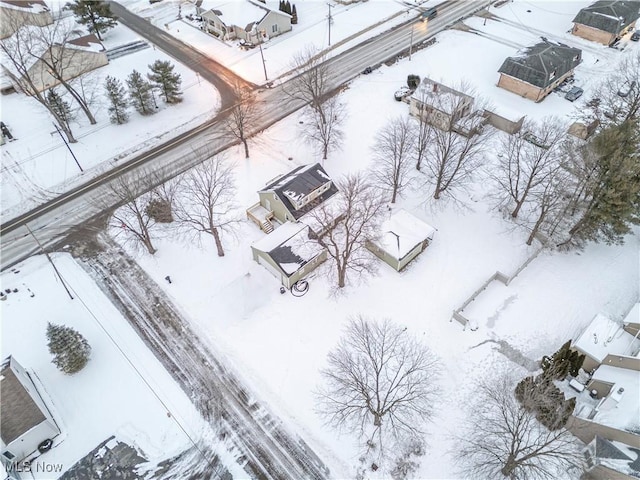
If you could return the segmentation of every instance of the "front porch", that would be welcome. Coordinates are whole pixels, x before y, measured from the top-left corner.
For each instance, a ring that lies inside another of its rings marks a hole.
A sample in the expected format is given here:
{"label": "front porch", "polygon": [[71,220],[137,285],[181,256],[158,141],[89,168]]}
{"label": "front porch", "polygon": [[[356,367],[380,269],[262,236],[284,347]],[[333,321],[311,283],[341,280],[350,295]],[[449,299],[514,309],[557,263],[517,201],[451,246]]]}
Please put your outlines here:
{"label": "front porch", "polygon": [[274,229],[273,223],[270,221],[274,218],[274,214],[272,210],[268,210],[265,208],[258,202],[246,210],[247,218],[257,224],[261,230],[268,234],[272,232]]}

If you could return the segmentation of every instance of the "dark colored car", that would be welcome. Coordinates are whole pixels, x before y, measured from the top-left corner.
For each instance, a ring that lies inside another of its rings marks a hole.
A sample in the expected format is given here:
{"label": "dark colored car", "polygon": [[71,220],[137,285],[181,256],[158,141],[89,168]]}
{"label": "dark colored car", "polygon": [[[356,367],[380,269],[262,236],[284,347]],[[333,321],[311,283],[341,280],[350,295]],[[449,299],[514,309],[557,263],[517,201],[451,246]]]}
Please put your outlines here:
{"label": "dark colored car", "polygon": [[368,74],[372,73],[373,70],[372,67],[369,66],[365,68],[362,73],[364,74]]}
{"label": "dark colored car", "polygon": [[566,93],[564,98],[572,102],[576,100],[581,97],[584,92],[582,88],[578,87],[573,87]]}
{"label": "dark colored car", "polygon": [[425,21],[430,20],[436,17],[438,12],[437,13],[437,9],[434,7],[430,7],[432,8],[429,8],[423,12],[422,13],[420,17],[422,21]]}
{"label": "dark colored car", "polygon": [[630,39],[630,40],[635,42],[640,41],[640,31],[635,31],[632,35]]}

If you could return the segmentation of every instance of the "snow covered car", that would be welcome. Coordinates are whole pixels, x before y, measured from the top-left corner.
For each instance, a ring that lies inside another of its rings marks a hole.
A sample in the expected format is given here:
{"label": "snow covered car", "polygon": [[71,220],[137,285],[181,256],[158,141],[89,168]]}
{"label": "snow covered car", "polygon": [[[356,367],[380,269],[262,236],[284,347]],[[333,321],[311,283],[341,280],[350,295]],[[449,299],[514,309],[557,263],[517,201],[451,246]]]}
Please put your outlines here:
{"label": "snow covered car", "polygon": [[630,40],[635,42],[640,41],[640,31],[635,31],[630,38]]}
{"label": "snow covered car", "polygon": [[572,102],[576,100],[581,97],[584,92],[582,88],[578,87],[573,87],[565,94],[564,98]]}
{"label": "snow covered car", "polygon": [[408,87],[404,86],[403,86],[394,93],[394,97],[396,101],[401,101],[406,97],[412,94],[413,90]]}

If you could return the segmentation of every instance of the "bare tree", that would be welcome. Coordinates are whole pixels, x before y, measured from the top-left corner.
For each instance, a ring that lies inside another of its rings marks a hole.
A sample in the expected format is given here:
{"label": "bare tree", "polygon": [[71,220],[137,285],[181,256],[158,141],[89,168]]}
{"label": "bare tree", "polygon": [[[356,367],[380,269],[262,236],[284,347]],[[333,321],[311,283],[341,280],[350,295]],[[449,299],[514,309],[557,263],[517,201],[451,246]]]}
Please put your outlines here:
{"label": "bare tree", "polygon": [[318,392],[319,410],[329,424],[337,428],[356,428],[362,437],[366,437],[369,445],[378,441],[382,451],[382,442],[414,437],[423,432],[426,423],[431,419],[434,401],[438,394],[439,362],[430,349],[408,333],[406,329],[387,320],[378,322],[359,316],[350,320],[338,346],[328,354],[328,366],[321,371],[325,383]]}
{"label": "bare tree", "polygon": [[250,130],[257,119],[258,112],[257,105],[257,100],[254,93],[245,89],[239,83],[233,84],[233,90],[238,101],[230,110],[228,117],[224,120],[224,128],[226,135],[239,141],[243,144],[245,152],[245,158],[249,158],[249,152],[248,139]]}
{"label": "bare tree", "polygon": [[341,127],[345,117],[345,107],[332,92],[330,81],[330,70],[325,57],[314,48],[309,46],[294,55],[293,62],[293,70],[296,75],[285,92],[293,99],[304,102],[308,106],[303,115],[303,132],[308,142],[318,145],[324,161],[326,160],[330,151],[339,147],[342,142],[343,134]]}
{"label": "bare tree", "polygon": [[233,165],[228,162],[221,156],[214,156],[190,170],[184,176],[176,210],[176,218],[185,231],[192,232],[199,236],[202,232],[213,236],[216,245],[218,257],[224,256],[224,250],[221,239],[221,233],[232,228],[239,221],[230,212],[233,208],[236,189],[234,180]]}
{"label": "bare tree", "polygon": [[490,174],[497,187],[497,195],[501,203],[512,206],[511,217],[517,218],[523,206],[529,197],[547,177],[560,168],[560,156],[562,141],[565,136],[564,129],[557,119],[547,118],[538,123],[529,122],[524,125],[521,133],[510,135],[502,135],[499,148],[500,160],[496,168],[492,169]]}
{"label": "bare tree", "polygon": [[[16,33],[10,37],[0,42],[0,47],[14,70],[13,75],[23,91],[28,95],[32,97],[50,113],[58,126],[64,133],[69,143],[76,143],[77,141],[67,123],[49,103],[41,90],[38,73],[31,70],[34,59],[32,53],[36,48],[36,39],[31,35],[29,30],[16,25],[15,27]],[[18,22],[17,17],[9,17],[6,21],[14,22]]]}
{"label": "bare tree", "polygon": [[426,158],[431,141],[431,134],[432,128],[430,124],[426,121],[424,119],[427,114],[424,110],[425,109],[424,104],[419,104],[421,105],[419,109],[420,113],[418,120],[419,123],[416,129],[415,152],[416,170],[421,171],[422,163]]}
{"label": "bare tree", "polygon": [[110,220],[110,224],[116,232],[121,233],[136,244],[144,246],[148,252],[152,255],[157,251],[152,242],[152,233],[156,223],[147,208],[153,197],[150,182],[144,172],[127,176],[121,175],[110,183],[110,190],[121,205],[114,212]]}
{"label": "bare tree", "polygon": [[376,263],[373,256],[366,248],[367,243],[377,237],[378,224],[384,203],[377,191],[365,178],[362,174],[345,177],[342,181],[336,182],[339,190],[337,199],[320,204],[308,214],[317,225],[316,230],[318,243],[328,250],[328,255],[334,264],[337,277],[337,285],[339,289],[346,286],[348,272],[359,275],[374,272]]}
{"label": "bare tree", "polygon": [[[472,403],[467,420],[458,438],[459,446],[455,453],[461,462],[461,473],[472,478],[499,478],[536,480],[564,478],[569,470],[579,468],[581,459],[579,442],[565,427],[550,431],[537,421],[535,411],[525,408],[519,403],[514,394],[515,382],[504,373],[497,378],[483,381],[473,391],[475,401]],[[527,405],[545,399],[527,398],[523,403]],[[544,392],[529,390],[526,395],[540,395],[544,396]]]}
{"label": "bare tree", "polygon": [[82,33],[64,21],[59,21],[43,27],[30,30],[30,35],[35,36],[38,48],[30,51],[32,56],[42,62],[48,73],[65,88],[84,113],[91,124],[96,124],[96,120],[81,92],[77,91],[70,80],[78,75],[78,70],[83,71],[91,69],[87,63],[93,60],[85,60],[80,51],[72,46],[71,41]]}
{"label": "bare tree", "polygon": [[373,162],[372,176],[376,185],[383,190],[391,193],[391,203],[395,203],[397,197],[409,183],[409,173],[412,166],[416,136],[416,128],[408,117],[399,117],[388,122],[376,136],[376,140],[373,149]]}
{"label": "bare tree", "polygon": [[589,124],[596,119],[601,125],[620,124],[629,120],[640,120],[640,52],[636,52],[623,59],[616,69],[598,85],[594,89],[590,99],[586,102],[585,107],[578,112],[577,117]]}

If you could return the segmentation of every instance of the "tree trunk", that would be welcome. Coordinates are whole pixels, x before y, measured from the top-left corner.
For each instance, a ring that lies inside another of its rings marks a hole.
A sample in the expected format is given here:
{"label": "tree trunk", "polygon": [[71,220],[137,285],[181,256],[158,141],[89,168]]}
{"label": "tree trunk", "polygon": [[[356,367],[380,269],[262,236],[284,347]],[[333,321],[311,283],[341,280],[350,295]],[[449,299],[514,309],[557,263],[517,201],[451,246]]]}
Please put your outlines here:
{"label": "tree trunk", "polygon": [[514,210],[512,211],[511,216],[513,218],[517,218],[518,215],[521,208],[524,203],[524,196],[521,200],[516,203],[516,206]]}
{"label": "tree trunk", "polygon": [[422,159],[421,156],[418,156],[416,164],[416,170],[420,171],[421,169],[421,163]]}
{"label": "tree trunk", "polygon": [[541,212],[541,213],[528,238],[526,244],[530,246],[532,243],[546,215],[546,212]]}
{"label": "tree trunk", "polygon": [[392,196],[391,201],[392,204],[395,204],[397,195],[397,189],[398,189],[397,185],[394,185],[392,192]]}
{"label": "tree trunk", "polygon": [[325,142],[323,146],[323,160],[327,160],[328,152],[328,144]]}
{"label": "tree trunk", "polygon": [[338,287],[340,288],[344,288],[346,283],[346,270],[347,269],[338,267]]}
{"label": "tree trunk", "polygon": [[241,139],[242,141],[244,146],[245,154],[245,158],[249,159],[249,152],[248,143],[245,137],[243,135]]}
{"label": "tree trunk", "polygon": [[504,476],[514,480],[515,476],[513,472],[518,465],[518,463],[515,458],[511,455],[510,455],[506,461],[504,466],[502,467],[501,472]]}
{"label": "tree trunk", "polygon": [[213,235],[217,250],[217,254],[219,257],[223,257],[225,255],[221,241],[219,233],[217,228],[213,227],[211,231],[212,235]]}
{"label": "tree trunk", "polygon": [[154,255],[157,251],[153,245],[152,245],[150,237],[146,234],[143,236],[144,240],[143,242],[148,251],[151,255]]}

